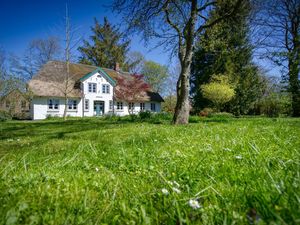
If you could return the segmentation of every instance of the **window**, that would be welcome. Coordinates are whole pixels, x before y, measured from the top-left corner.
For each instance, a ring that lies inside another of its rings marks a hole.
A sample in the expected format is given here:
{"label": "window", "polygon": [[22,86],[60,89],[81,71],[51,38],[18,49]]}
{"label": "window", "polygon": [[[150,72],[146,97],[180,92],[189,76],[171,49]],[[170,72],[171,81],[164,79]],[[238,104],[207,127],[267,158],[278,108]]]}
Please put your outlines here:
{"label": "window", "polygon": [[113,101],[111,99],[109,102],[109,110],[113,110]]}
{"label": "window", "polygon": [[134,108],[134,103],[133,102],[129,102],[128,104],[129,110],[133,110]]}
{"label": "window", "polygon": [[10,108],[10,101],[8,100],[6,100],[6,108]]}
{"label": "window", "polygon": [[48,109],[53,110],[58,110],[59,108],[59,100],[57,99],[49,99],[48,102]]}
{"label": "window", "polygon": [[88,92],[91,93],[96,93],[96,88],[97,84],[95,83],[88,83]]}
{"label": "window", "polygon": [[107,84],[103,84],[102,87],[102,93],[104,93],[109,94],[110,92],[110,86]]}
{"label": "window", "polygon": [[144,111],[145,109],[145,103],[140,103],[140,111]]}
{"label": "window", "polygon": [[77,108],[77,100],[68,100],[68,109],[71,110],[76,110]]}
{"label": "window", "polygon": [[156,109],[156,104],[155,103],[151,103],[151,111],[154,111],[155,113]]}
{"label": "window", "polygon": [[24,109],[26,108],[26,101],[22,100],[21,103],[21,108]]}
{"label": "window", "polygon": [[123,110],[123,102],[117,102],[117,110]]}
{"label": "window", "polygon": [[89,109],[89,100],[87,99],[85,99],[84,105],[84,109],[88,111]]}

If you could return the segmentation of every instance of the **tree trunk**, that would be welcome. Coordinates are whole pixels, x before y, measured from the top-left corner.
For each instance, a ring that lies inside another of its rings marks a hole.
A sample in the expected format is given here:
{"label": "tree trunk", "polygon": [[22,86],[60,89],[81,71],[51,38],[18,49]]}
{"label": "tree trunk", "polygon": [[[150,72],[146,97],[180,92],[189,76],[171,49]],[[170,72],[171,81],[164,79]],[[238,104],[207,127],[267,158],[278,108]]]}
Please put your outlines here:
{"label": "tree trunk", "polygon": [[[292,116],[295,117],[299,117],[300,115],[300,85],[298,77],[299,75],[299,63],[298,61],[293,59],[289,61],[289,81],[290,91],[292,98]],[[298,59],[298,57],[294,57],[297,59]]]}
{"label": "tree trunk", "polygon": [[[189,94],[190,84],[189,82],[190,78],[190,74],[191,60],[187,60],[189,61],[186,63],[181,63],[182,66],[181,71],[179,78],[177,82],[177,100],[174,114],[173,119],[173,124],[188,124],[189,118],[190,105],[189,100]],[[192,55],[189,57],[192,58]]]}
{"label": "tree trunk", "polygon": [[66,122],[67,118],[67,112],[68,102],[68,98],[69,97],[65,96],[65,106],[64,111],[63,118]]}

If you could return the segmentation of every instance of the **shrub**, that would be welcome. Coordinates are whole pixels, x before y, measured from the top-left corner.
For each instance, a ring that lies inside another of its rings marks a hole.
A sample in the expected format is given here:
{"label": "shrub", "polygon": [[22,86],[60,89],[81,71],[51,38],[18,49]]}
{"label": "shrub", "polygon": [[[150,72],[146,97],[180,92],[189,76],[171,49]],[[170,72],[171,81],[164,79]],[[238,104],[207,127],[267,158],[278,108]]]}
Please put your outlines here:
{"label": "shrub", "polygon": [[212,114],[213,113],[213,109],[211,108],[204,108],[204,109],[200,111],[199,116],[204,117],[206,117]]}
{"label": "shrub", "polygon": [[152,114],[150,111],[143,111],[139,113],[139,116],[141,120],[143,120],[150,119]]}
{"label": "shrub", "polygon": [[220,112],[218,113],[213,113],[208,116],[210,118],[224,118],[229,119],[227,118],[232,118],[234,117],[233,114],[226,112]]}
{"label": "shrub", "polygon": [[11,113],[9,113],[5,111],[0,111],[0,121],[2,121],[11,120],[12,118],[10,114]]}

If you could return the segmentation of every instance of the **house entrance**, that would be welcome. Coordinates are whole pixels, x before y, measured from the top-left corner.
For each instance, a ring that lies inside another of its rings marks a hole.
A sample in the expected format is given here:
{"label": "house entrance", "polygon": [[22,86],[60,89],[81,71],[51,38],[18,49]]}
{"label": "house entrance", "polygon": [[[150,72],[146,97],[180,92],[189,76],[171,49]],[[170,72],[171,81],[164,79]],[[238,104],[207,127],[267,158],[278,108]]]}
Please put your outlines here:
{"label": "house entrance", "polygon": [[99,116],[103,115],[104,113],[104,101],[94,101],[94,115]]}

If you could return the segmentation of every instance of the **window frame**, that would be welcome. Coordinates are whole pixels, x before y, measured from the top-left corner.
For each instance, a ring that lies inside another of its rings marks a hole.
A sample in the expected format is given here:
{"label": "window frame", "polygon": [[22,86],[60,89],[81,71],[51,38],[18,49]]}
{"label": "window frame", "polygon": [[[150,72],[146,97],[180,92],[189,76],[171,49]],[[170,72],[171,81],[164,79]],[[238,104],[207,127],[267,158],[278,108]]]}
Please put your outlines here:
{"label": "window frame", "polygon": [[102,93],[105,94],[110,94],[110,85],[108,84],[102,84]]}
{"label": "window frame", "polygon": [[143,102],[141,103],[140,104],[140,111],[145,111],[145,103]]}
{"label": "window frame", "polygon": [[134,102],[129,102],[128,105],[128,109],[130,110],[134,110],[135,105]]}
{"label": "window frame", "polygon": [[[59,107],[60,103],[59,105],[60,102],[59,99],[51,98],[49,99],[48,100],[48,104],[47,104],[48,106],[48,110],[53,111],[59,111],[60,105]],[[51,108],[50,105],[50,100],[51,102]]]}
{"label": "window frame", "polygon": [[114,104],[112,99],[111,101],[110,99],[109,104],[109,110],[112,111],[113,111]]}
{"label": "window frame", "polygon": [[150,108],[152,112],[156,112],[156,103],[151,102],[153,103],[150,104]]}
{"label": "window frame", "polygon": [[89,111],[90,107],[90,103],[89,99],[85,99],[84,102],[84,109],[85,111]]}
{"label": "window frame", "polygon": [[68,99],[68,111],[77,111],[78,107],[78,105],[77,100],[73,99]]}
{"label": "window frame", "polygon": [[88,93],[97,93],[97,83],[91,82],[89,82],[88,85]]}
{"label": "window frame", "polygon": [[117,110],[122,111],[123,111],[124,107],[123,106],[123,102],[117,102]]}

